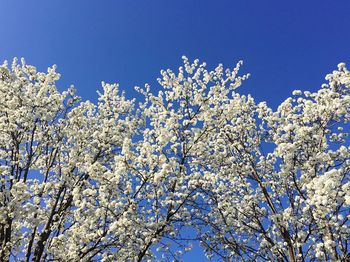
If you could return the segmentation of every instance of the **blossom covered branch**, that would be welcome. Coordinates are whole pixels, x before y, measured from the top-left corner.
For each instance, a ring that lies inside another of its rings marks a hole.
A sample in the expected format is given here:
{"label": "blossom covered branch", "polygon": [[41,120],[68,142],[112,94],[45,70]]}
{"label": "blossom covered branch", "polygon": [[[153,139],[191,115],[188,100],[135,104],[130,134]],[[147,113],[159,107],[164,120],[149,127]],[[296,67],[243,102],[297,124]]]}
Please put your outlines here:
{"label": "blossom covered branch", "polygon": [[338,69],[326,77],[328,83],[315,93],[296,91],[274,111],[264,102],[257,104],[251,96],[241,95],[235,91],[249,75],[238,76],[242,61],[231,70],[220,65],[210,72],[197,59],[192,63],[183,57],[184,64],[176,73],[171,70],[162,71],[158,82],[161,87],[157,93],[152,92],[149,85],[136,89],[145,99],[140,103],[127,99],[116,84],[102,83],[103,91],[98,93],[98,102],[81,101],[73,86],[63,92],[58,91],[55,84],[60,76],[53,65],[46,73],[37,72],[36,68],[15,59],[11,66],[4,62],[0,70],[0,260],[51,261],[132,261],[176,259],[191,248],[193,241],[200,241],[208,257],[217,256],[223,259],[248,261],[261,260],[299,261],[312,260],[347,260],[350,256],[349,206],[350,202],[350,150],[347,138],[350,118],[350,74],[344,63],[338,65]]}

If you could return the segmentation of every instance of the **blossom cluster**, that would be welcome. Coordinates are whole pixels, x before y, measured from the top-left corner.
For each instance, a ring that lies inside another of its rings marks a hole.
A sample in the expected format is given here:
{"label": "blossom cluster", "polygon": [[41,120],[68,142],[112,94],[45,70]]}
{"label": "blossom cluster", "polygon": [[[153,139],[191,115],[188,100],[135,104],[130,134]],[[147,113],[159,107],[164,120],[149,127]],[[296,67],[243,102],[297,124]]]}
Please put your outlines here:
{"label": "blossom cluster", "polygon": [[22,61],[14,60],[10,67],[5,61],[0,70],[0,260],[53,261],[131,261],[176,259],[192,248],[192,241],[200,241],[208,258],[218,256],[225,260],[253,261],[258,260],[284,261],[327,260],[347,261],[350,255],[350,179],[350,150],[348,136],[350,113],[350,74],[344,63],[338,64],[338,69],[326,76],[327,83],[314,93],[296,90],[274,111],[264,102],[256,103],[252,96],[238,94],[237,89],[250,75],[239,75],[241,61],[232,69],[226,69],[220,64],[213,70],[208,70],[205,63],[183,57],[183,65],[176,71],[163,69],[158,82],[161,88],[154,93],[149,85],[135,88],[145,98],[141,103],[127,99],[117,84],[102,83],[97,102],[83,101],[77,95],[74,86],[63,92],[58,91],[56,83],[60,76],[53,65],[44,73]]}

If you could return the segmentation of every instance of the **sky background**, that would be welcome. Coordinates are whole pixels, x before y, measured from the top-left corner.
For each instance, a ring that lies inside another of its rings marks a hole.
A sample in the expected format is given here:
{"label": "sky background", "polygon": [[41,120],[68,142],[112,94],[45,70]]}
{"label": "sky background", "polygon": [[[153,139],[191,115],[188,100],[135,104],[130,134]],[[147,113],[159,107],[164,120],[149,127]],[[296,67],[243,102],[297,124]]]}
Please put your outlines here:
{"label": "sky background", "polygon": [[[53,64],[57,64],[62,77],[59,83],[59,89],[64,90],[71,84],[75,84],[79,95],[86,99],[96,101],[96,90],[101,89],[101,81],[118,82],[129,98],[138,96],[132,88],[136,85],[152,84],[153,90],[158,90],[155,80],[159,75],[160,69],[170,68],[175,69],[182,64],[181,56],[186,55],[192,60],[196,58],[207,62],[209,68],[214,68],[218,63],[222,63],[227,67],[234,67],[238,60],[243,59],[245,63],[241,73],[251,73],[251,78],[240,87],[239,92],[252,94],[257,101],[267,101],[271,107],[276,108],[295,89],[316,91],[324,81],[324,76],[335,69],[338,62],[347,62],[350,66],[350,0],[299,0],[295,1],[229,0],[172,0],[153,0],[65,1],[61,0],[35,1],[0,0],[0,60],[10,60],[14,57],[24,57],[28,63],[37,66],[40,71]],[[203,255],[196,249],[185,257],[185,261],[204,261]]]}

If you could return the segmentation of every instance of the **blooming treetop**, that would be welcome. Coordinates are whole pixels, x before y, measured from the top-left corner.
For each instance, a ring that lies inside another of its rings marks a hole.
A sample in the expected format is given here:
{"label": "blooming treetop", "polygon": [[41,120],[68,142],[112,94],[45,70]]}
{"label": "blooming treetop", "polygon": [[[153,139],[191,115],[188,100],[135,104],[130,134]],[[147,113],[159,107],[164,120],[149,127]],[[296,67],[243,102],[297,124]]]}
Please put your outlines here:
{"label": "blooming treetop", "polygon": [[[248,98],[231,117],[230,123],[214,134],[211,142],[217,146],[211,148],[213,161],[209,168],[209,178],[216,177],[217,182],[209,187],[203,197],[210,206],[210,211],[200,219],[211,226],[202,230],[202,243],[209,256],[215,254],[229,260],[272,261],[278,260],[285,261],[347,261],[350,257],[350,227],[349,223],[350,213],[350,183],[349,179],[350,163],[350,148],[347,140],[350,116],[350,73],[346,68],[342,62],[336,71],[326,76],[328,83],[315,93],[296,91],[280,105],[276,111],[270,110],[264,102],[256,105],[252,99]],[[272,150],[265,152],[269,143]]]}
{"label": "blooming treetop", "polygon": [[[200,241],[208,257],[216,255],[226,260],[271,260],[302,261],[311,259],[332,260],[345,260],[349,255],[349,227],[348,222],[350,199],[348,175],[350,166],[346,127],[350,117],[350,74],[344,64],[339,64],[338,70],[327,76],[328,83],[315,93],[296,91],[274,112],[264,103],[256,104],[252,97],[238,94],[236,90],[249,75],[238,76],[241,61],[234,69],[224,69],[222,65],[209,72],[197,59],[192,64],[183,56],[184,65],[176,72],[170,70],[162,71],[158,82],[162,89],[154,94],[148,85],[137,89],[144,97],[144,101],[137,105],[134,100],[127,100],[116,84],[102,83],[103,92],[99,93],[98,103],[80,100],[73,86],[60,94],[54,84],[60,77],[53,66],[45,73],[39,72],[23,60],[19,64],[15,59],[10,68],[5,62],[0,68],[0,257],[1,261],[16,259],[30,261],[122,261],[161,260],[180,258],[182,253],[191,249],[192,241]],[[186,235],[187,228],[196,229],[197,234]]]}

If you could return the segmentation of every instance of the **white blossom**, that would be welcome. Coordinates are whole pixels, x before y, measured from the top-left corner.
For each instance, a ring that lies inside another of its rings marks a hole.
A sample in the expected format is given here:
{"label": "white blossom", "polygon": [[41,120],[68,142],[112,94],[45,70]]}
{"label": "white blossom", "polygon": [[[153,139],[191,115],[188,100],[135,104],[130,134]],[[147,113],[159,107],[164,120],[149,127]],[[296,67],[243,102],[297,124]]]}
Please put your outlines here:
{"label": "white blossom", "polygon": [[[315,92],[296,90],[274,111],[264,102],[256,103],[252,95],[240,95],[236,90],[250,75],[238,75],[243,62],[239,61],[234,69],[226,69],[220,64],[213,70],[208,70],[205,63],[183,57],[183,65],[178,71],[162,70],[159,80],[160,88],[157,93],[148,85],[136,90],[145,97],[140,103],[127,99],[117,84],[103,83],[96,102],[80,100],[73,85],[65,92],[58,92],[56,82],[60,77],[54,65],[44,73],[22,61],[15,60],[10,67],[6,62],[0,68],[0,261],[53,261],[151,261],[159,259],[177,259],[192,248],[193,243],[189,239],[200,242],[208,258],[217,256],[226,261],[304,261],[312,259],[331,261],[347,261],[349,257],[350,151],[348,136],[350,116],[350,74],[344,63],[338,64],[338,69],[325,76],[328,82]],[[189,228],[193,232],[190,238],[186,234]]]}

